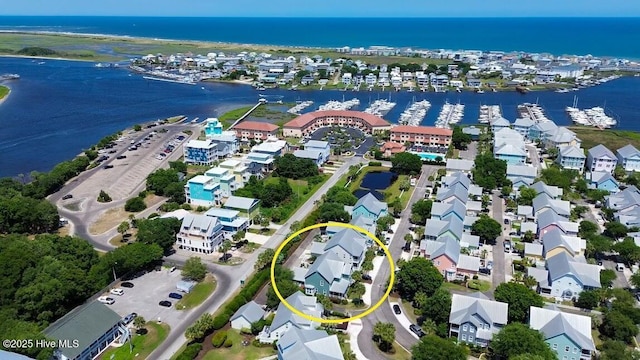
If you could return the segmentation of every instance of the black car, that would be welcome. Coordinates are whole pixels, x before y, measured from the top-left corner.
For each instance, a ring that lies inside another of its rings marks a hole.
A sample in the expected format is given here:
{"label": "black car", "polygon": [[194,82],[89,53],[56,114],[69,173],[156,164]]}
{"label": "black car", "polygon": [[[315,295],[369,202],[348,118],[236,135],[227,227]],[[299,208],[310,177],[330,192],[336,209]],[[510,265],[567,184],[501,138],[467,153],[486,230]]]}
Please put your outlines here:
{"label": "black car", "polygon": [[123,318],[122,321],[125,325],[129,324],[131,322],[137,317],[137,313],[131,313]]}
{"label": "black car", "polygon": [[120,155],[119,157],[118,155],[116,159],[124,159],[128,156],[124,155]]}
{"label": "black car", "polygon": [[394,313],[398,315],[401,314],[401,310],[399,306],[400,305],[395,304],[394,303],[393,308]]}
{"label": "black car", "polygon": [[113,165],[106,165],[105,164],[104,169],[110,169],[114,167]]}
{"label": "black car", "polygon": [[403,247],[403,251],[408,252],[411,250],[411,243],[406,243]]}
{"label": "black car", "polygon": [[172,303],[170,301],[164,300],[159,302],[159,305],[165,307],[171,307]]}
{"label": "black car", "polygon": [[177,299],[179,299],[177,300],[182,299],[183,296],[181,294],[173,292],[172,292],[167,296],[170,298]]}
{"label": "black car", "polygon": [[372,277],[371,276],[367,274],[363,274],[362,276],[362,280],[371,281],[372,279]]}
{"label": "black car", "polygon": [[225,262],[229,260],[232,256],[232,255],[233,254],[227,253],[225,254],[221,257],[219,259],[220,262]]}
{"label": "black car", "polygon": [[482,274],[491,275],[491,269],[487,268],[480,268],[479,271]]}
{"label": "black car", "polygon": [[130,282],[124,282],[119,286],[127,288],[133,288],[134,286],[134,284]]}
{"label": "black car", "polygon": [[413,324],[411,325],[410,325],[409,329],[419,337],[421,338],[422,337],[426,335],[426,333],[417,325]]}
{"label": "black car", "polygon": [[65,200],[73,198],[73,195],[71,194],[66,194],[68,195],[64,195],[62,198],[62,200]]}

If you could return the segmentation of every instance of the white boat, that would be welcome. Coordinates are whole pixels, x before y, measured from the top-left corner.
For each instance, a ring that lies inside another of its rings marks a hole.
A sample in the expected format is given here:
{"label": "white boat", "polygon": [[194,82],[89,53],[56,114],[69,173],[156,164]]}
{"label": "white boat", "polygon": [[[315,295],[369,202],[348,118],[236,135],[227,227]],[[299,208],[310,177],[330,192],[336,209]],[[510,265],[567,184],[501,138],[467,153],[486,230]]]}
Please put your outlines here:
{"label": "white boat", "polygon": [[415,126],[419,126],[424,119],[427,113],[431,106],[431,104],[428,100],[416,101],[414,100],[403,112],[400,116],[398,123],[404,125]]}
{"label": "white boat", "polygon": [[366,113],[373,114],[379,116],[384,116],[392,109],[396,106],[396,103],[384,99],[380,99],[375,101],[368,107],[363,111]]}
{"label": "white boat", "polygon": [[495,119],[502,117],[501,109],[499,105],[481,105],[480,108],[479,117],[478,122],[484,124],[489,124]]}
{"label": "white boat", "polygon": [[439,115],[434,125],[439,128],[450,128],[452,124],[456,124],[461,121],[464,115],[464,104],[452,104],[445,102]]}

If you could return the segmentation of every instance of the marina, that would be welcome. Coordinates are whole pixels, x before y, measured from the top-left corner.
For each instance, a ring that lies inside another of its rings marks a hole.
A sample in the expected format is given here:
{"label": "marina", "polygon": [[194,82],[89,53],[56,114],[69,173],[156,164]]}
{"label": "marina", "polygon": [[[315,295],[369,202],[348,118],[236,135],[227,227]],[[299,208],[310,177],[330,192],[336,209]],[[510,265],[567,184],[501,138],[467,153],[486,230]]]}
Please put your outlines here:
{"label": "marina", "polygon": [[573,105],[566,107],[565,111],[574,124],[596,127],[600,129],[604,129],[613,127],[617,125],[617,120],[614,118],[606,114],[604,108],[598,106],[581,110],[577,106],[577,97],[575,97]]}
{"label": "marina", "polygon": [[299,102],[293,107],[287,110],[287,112],[293,114],[300,115],[302,111],[313,104],[313,101],[303,101]]}
{"label": "marina", "polygon": [[370,104],[363,112],[371,114],[378,116],[384,116],[396,106],[396,103],[388,100],[383,99],[379,99]]}
{"label": "marina", "polygon": [[345,101],[338,101],[332,100],[323,105],[319,106],[318,110],[349,110],[353,108],[358,106],[360,104],[360,100],[356,98],[353,98],[353,99]]}
{"label": "marina", "polygon": [[415,99],[400,116],[398,123],[404,125],[416,126],[420,126],[431,106],[430,102],[426,100],[418,101],[416,103]]}
{"label": "marina", "polygon": [[517,106],[518,113],[521,118],[528,118],[536,123],[541,122],[551,121],[545,114],[541,106],[536,103],[525,103]]}
{"label": "marina", "polygon": [[491,123],[494,119],[498,119],[502,117],[502,113],[500,105],[481,105],[480,108],[478,122],[482,124],[487,124]]}
{"label": "marina", "polygon": [[434,125],[439,128],[450,128],[452,124],[454,125],[460,122],[464,115],[464,110],[465,106],[462,104],[451,104],[447,101],[443,106],[441,111]]}

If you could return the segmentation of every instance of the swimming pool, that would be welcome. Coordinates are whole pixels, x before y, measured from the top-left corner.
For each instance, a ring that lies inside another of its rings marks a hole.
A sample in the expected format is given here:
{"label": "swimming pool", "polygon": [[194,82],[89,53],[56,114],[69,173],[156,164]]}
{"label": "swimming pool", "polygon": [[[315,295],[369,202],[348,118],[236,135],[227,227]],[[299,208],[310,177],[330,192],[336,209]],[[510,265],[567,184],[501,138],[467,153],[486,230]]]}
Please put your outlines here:
{"label": "swimming pool", "polygon": [[444,159],[445,155],[443,154],[438,154],[419,152],[414,152],[414,154],[419,155],[422,160],[426,160],[435,161],[438,157],[442,159]]}

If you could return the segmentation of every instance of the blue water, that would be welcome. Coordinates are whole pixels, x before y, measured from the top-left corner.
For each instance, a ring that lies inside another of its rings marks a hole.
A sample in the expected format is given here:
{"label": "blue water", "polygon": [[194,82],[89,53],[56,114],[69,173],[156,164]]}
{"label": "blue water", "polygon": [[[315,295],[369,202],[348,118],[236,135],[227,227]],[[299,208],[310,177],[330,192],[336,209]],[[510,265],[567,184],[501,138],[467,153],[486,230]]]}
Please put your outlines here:
{"label": "blue water", "polygon": [[[19,73],[22,79],[4,83],[13,89],[8,98],[0,107],[0,176],[13,176],[34,171],[47,171],[57,163],[71,158],[97,142],[100,138],[135,124],[181,114],[202,119],[219,115],[233,108],[258,103],[258,92],[249,86],[217,83],[203,83],[195,86],[146,80],[122,68],[98,68],[87,62],[46,60],[41,65],[39,60],[11,58],[0,58],[0,73]],[[506,118],[512,121],[516,118],[516,105],[525,102],[539,102],[549,117],[559,124],[570,124],[563,108],[572,104],[574,95],[579,98],[578,107],[605,106],[608,112],[616,114],[620,121],[619,129],[640,130],[640,103],[636,100],[640,90],[640,78],[628,77],[571,93],[533,92],[523,95],[514,92],[484,93],[442,93],[307,91],[269,90],[265,93],[289,102],[300,100],[314,100],[314,104],[309,111],[330,100],[360,98],[362,110],[372,101],[378,98],[390,98],[398,105],[384,117],[391,122],[397,122],[401,112],[414,100],[428,99],[433,104],[422,125],[433,125],[444,102],[459,102],[467,105],[462,123],[472,124],[477,122],[480,104],[500,104]]]}
{"label": "blue water", "polygon": [[397,180],[397,174],[393,172],[387,171],[378,171],[376,172],[369,172],[364,176],[359,189],[354,192],[354,194],[357,198],[361,198],[370,192],[379,200],[384,200],[384,194],[378,190],[383,190],[388,188],[393,182]]}
{"label": "blue water", "polygon": [[639,18],[195,18],[139,17],[64,17],[34,17],[0,16],[0,31],[9,29],[93,33],[172,39],[182,39],[261,44],[289,45],[319,47],[366,46],[379,45],[433,49],[468,49],[537,52],[546,52],[559,55],[567,54],[621,57],[640,59],[640,48],[635,46],[640,29]]}
{"label": "blue water", "polygon": [[438,157],[443,158],[445,157],[441,154],[422,153],[414,153],[416,154],[423,160],[430,160],[432,161],[437,159]]}

